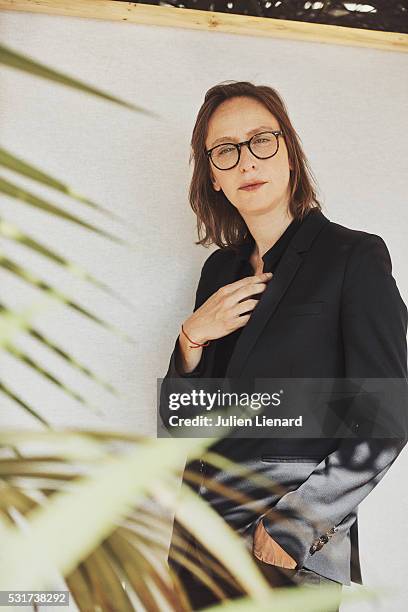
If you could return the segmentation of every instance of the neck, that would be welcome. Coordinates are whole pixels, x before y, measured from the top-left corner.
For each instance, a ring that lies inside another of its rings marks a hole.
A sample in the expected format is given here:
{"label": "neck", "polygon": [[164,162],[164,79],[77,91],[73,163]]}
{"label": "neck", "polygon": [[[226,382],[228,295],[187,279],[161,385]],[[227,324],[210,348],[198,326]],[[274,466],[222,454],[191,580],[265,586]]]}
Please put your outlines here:
{"label": "neck", "polygon": [[287,205],[274,209],[270,210],[264,214],[256,216],[245,215],[243,217],[249,230],[255,241],[255,245],[253,257],[259,261],[263,256],[277,241],[284,232],[294,218]]}

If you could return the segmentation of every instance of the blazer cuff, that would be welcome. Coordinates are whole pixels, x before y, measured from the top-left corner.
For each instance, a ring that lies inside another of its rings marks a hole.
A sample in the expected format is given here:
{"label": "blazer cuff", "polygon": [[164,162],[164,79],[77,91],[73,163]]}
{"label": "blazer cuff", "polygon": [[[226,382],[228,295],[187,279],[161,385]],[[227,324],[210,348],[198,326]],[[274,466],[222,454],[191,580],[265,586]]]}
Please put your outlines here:
{"label": "blazer cuff", "polygon": [[296,560],[298,569],[302,567],[309,553],[310,543],[314,540],[317,535],[312,528],[305,522],[294,517],[289,518],[281,516],[278,519],[277,513],[272,517],[266,515],[263,520],[265,529],[270,536],[294,559]]}
{"label": "blazer cuff", "polygon": [[316,521],[313,525],[307,521],[304,516],[292,515],[289,512],[284,514],[276,510],[263,518],[264,527],[267,532],[297,563],[297,568],[301,568],[309,557],[322,548],[333,536],[337,530],[337,526],[328,524],[327,521]]}

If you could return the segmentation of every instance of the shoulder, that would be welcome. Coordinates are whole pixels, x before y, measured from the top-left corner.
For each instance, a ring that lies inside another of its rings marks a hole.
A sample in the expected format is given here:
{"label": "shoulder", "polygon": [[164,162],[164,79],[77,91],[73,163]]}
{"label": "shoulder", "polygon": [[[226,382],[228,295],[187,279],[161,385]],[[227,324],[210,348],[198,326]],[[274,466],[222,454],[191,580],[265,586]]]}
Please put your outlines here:
{"label": "shoulder", "polygon": [[354,246],[358,243],[371,242],[381,242],[385,243],[381,236],[364,230],[355,229],[345,225],[344,225],[331,221],[326,225],[326,232],[330,238],[335,240],[337,242],[341,242]]}
{"label": "shoulder", "polygon": [[364,262],[364,260],[379,263],[391,269],[391,259],[389,251],[385,241],[381,236],[367,231],[356,229],[331,221],[326,225],[324,235],[325,241],[333,247],[343,251],[349,263],[357,261]]}
{"label": "shoulder", "polygon": [[389,299],[391,295],[398,294],[396,283],[393,274],[391,255],[385,241],[380,235],[366,231],[352,228],[331,221],[327,226],[327,240],[341,255],[344,267],[343,272],[342,294],[344,299],[353,299],[357,296],[365,303],[371,302],[370,306],[378,305],[378,296],[380,292]]}
{"label": "shoulder", "polygon": [[201,275],[213,272],[223,266],[228,262],[233,261],[235,255],[232,249],[226,247],[224,248],[218,248],[211,253],[205,260],[202,266]]}

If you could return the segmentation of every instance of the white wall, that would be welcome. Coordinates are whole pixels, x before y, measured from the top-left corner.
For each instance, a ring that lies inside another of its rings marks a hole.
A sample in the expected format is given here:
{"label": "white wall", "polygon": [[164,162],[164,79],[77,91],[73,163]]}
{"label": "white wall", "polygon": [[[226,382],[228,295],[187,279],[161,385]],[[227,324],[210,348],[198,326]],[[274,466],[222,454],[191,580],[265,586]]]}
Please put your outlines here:
{"label": "white wall", "polygon": [[[122,400],[115,400],[36,342],[21,335],[17,344],[86,398],[87,402],[102,411],[103,415],[69,397],[56,386],[3,352],[0,356],[1,379],[55,426],[93,427],[136,431],[155,436],[156,378],[165,375],[169,356],[181,322],[191,311],[200,268],[209,251],[195,246],[195,218],[187,202],[189,144],[194,120],[207,88],[225,79],[237,79],[272,85],[282,94],[319,183],[326,216],[341,224],[382,235],[391,252],[395,277],[404,300],[408,302],[407,251],[405,235],[408,219],[405,178],[407,174],[407,55],[393,52],[121,23],[3,11],[0,15],[0,31],[3,44],[160,114],[160,121],[6,68],[1,71],[0,124],[3,145],[126,219],[126,229],[50,190],[17,179],[33,191],[109,231],[114,231],[138,245],[132,252],[5,196],[0,199],[0,215],[105,281],[134,305],[130,310],[24,248],[1,239],[6,254],[55,284],[77,301],[137,339],[132,346],[65,307],[36,317],[36,326],[121,391]],[[408,456],[405,450],[396,464],[360,508],[360,526],[363,570],[367,585],[393,584],[406,594],[392,603],[393,612],[403,611],[408,592],[404,572],[408,557],[404,544],[408,498],[403,485]],[[41,295],[1,268],[2,302],[20,309]],[[39,425],[20,408],[2,395],[0,426]],[[390,610],[390,602],[371,606],[358,605],[354,610]]]}

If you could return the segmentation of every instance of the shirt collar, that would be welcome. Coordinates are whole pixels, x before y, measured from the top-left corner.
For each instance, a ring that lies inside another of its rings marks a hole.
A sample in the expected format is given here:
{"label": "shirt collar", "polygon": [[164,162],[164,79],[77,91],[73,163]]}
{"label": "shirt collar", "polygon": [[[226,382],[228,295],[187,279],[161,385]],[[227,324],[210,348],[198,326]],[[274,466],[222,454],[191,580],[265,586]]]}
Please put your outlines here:
{"label": "shirt collar", "polygon": [[[278,255],[283,251],[304,220],[297,219],[293,219],[283,233],[275,243],[262,257],[262,259],[265,265],[269,265],[275,258]],[[248,261],[255,247],[255,241],[252,235],[249,232],[244,243],[238,246],[237,258],[241,261]]]}

